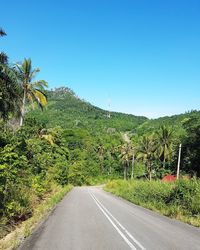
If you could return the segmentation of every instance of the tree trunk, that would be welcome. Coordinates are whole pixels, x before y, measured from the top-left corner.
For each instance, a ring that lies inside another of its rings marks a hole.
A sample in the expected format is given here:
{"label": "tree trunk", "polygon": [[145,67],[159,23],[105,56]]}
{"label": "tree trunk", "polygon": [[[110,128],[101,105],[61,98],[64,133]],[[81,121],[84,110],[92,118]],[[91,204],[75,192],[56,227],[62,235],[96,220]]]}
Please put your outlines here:
{"label": "tree trunk", "polygon": [[152,178],[152,174],[150,169],[149,174],[149,179],[151,182]]}
{"label": "tree trunk", "polygon": [[148,162],[147,165],[147,170],[149,175],[149,179],[151,182],[152,178],[152,173],[151,166],[151,162]]}
{"label": "tree trunk", "polygon": [[130,164],[129,166],[129,162],[127,162],[126,169],[126,179],[128,179],[129,170]]}
{"label": "tree trunk", "polygon": [[134,171],[134,164],[135,158],[134,160],[134,155],[133,153],[132,164],[131,175],[131,179],[133,179]]}
{"label": "tree trunk", "polygon": [[112,170],[112,168],[111,163],[109,169],[109,174],[111,174]]}
{"label": "tree trunk", "polygon": [[124,169],[124,180],[128,179],[127,178],[127,166],[125,164]]}
{"label": "tree trunk", "polygon": [[25,107],[26,95],[26,91],[24,90],[23,96],[23,100],[22,105],[20,119],[20,128],[23,124],[24,115],[25,111]]}
{"label": "tree trunk", "polygon": [[164,155],[163,163],[163,167],[165,170],[166,160]]}

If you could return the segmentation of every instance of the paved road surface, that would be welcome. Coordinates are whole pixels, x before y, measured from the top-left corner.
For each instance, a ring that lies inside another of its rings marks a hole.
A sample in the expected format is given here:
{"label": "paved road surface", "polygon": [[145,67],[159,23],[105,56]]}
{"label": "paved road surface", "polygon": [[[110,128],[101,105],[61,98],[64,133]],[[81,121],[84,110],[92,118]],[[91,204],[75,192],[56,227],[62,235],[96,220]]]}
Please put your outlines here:
{"label": "paved road surface", "polygon": [[82,187],[80,188],[75,188],[68,194],[44,223],[35,231],[33,235],[26,240],[19,250],[125,250],[132,249],[163,250],[167,249],[174,250],[178,249],[183,250],[191,250],[200,249],[200,229],[188,225],[165,217],[143,208],[137,206],[106,193],[99,188],[93,187]]}

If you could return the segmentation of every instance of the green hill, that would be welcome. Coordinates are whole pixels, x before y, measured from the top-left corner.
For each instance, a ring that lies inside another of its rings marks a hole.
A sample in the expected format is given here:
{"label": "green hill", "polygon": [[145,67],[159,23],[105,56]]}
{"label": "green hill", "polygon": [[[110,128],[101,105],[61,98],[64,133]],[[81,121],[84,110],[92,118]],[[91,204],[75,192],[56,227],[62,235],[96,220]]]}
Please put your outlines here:
{"label": "green hill", "polygon": [[143,116],[137,116],[126,114],[114,112],[109,112],[94,106],[76,96],[74,92],[68,88],[62,87],[57,89],[47,92],[48,100],[48,105],[42,113],[38,110],[34,110],[28,113],[26,117],[37,117],[38,120],[46,124],[47,127],[51,127],[60,126],[63,128],[77,128],[86,129],[90,131],[120,131],[125,131],[134,129],[149,119]]}
{"label": "green hill", "polygon": [[137,131],[138,135],[147,134],[145,133],[150,133],[157,130],[161,125],[171,126],[172,127],[177,131],[179,135],[183,133],[183,124],[185,123],[194,116],[200,117],[200,111],[199,111],[193,110],[195,111],[188,112],[181,114],[171,116],[167,116],[155,119],[149,119],[145,121],[145,122],[137,127]]}
{"label": "green hill", "polygon": [[27,114],[27,118],[30,117],[37,117],[37,121],[38,120],[43,123],[48,127],[60,126],[67,129],[84,129],[89,130],[92,134],[96,132],[129,131],[137,132],[140,135],[150,132],[155,131],[159,126],[164,124],[167,125],[172,126],[176,129],[181,133],[182,128],[182,124],[186,121],[193,115],[200,116],[200,111],[195,111],[187,112],[183,114],[162,117],[157,119],[149,119],[143,116],[136,116],[131,114],[127,114],[115,112],[111,112],[101,109],[78,97],[76,95],[73,91],[65,87],[61,87],[47,92],[48,100],[48,106],[41,113],[39,109],[32,110]]}

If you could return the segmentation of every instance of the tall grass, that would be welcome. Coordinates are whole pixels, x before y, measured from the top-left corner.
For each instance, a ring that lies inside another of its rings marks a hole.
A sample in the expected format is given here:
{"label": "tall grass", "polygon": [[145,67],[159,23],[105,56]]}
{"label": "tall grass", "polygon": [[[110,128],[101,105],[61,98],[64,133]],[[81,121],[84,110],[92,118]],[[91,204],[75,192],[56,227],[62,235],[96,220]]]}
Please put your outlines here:
{"label": "tall grass", "polygon": [[183,180],[177,181],[173,183],[164,183],[160,181],[141,181],[137,180],[131,181],[127,181],[117,180],[109,182],[104,188],[105,190],[110,192],[125,199],[134,203],[158,212],[164,215],[172,217],[196,226],[200,226],[200,181],[196,179],[191,180]]}
{"label": "tall grass", "polygon": [[30,235],[34,229],[41,221],[42,220],[48,215],[49,211],[51,211],[59,201],[61,201],[64,196],[71,190],[73,186],[72,185],[68,185],[64,187],[59,186],[55,186],[51,194],[50,193],[48,198],[47,198],[40,204],[34,209],[32,217],[25,221],[11,233],[9,234],[4,238],[0,240],[0,250],[7,250],[16,249],[22,241],[22,240]]}

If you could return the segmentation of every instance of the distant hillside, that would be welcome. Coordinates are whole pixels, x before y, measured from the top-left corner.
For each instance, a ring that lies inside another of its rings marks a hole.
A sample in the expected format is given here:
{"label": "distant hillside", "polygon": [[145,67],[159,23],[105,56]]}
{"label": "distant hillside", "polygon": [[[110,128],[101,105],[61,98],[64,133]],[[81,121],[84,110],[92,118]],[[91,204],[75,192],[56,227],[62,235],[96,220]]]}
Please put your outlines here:
{"label": "distant hillside", "polygon": [[166,125],[171,126],[177,129],[179,129],[179,131],[181,134],[182,124],[185,122],[189,119],[194,115],[196,115],[200,117],[200,111],[198,111],[194,110],[194,111],[184,113],[184,114],[175,115],[171,116],[167,116],[155,119],[151,119],[147,120],[142,124],[138,126],[137,131],[138,134],[141,134],[149,132],[156,131],[157,128],[162,125]]}
{"label": "distant hillside", "polygon": [[143,116],[137,116],[129,114],[120,113],[116,112],[111,112],[104,110],[92,105],[88,102],[79,98],[71,89],[65,87],[61,87],[47,92],[48,100],[48,105],[43,112],[37,110],[31,110],[27,115],[27,117],[36,117],[40,122],[45,123],[47,127],[51,127],[60,126],[63,128],[76,128],[89,130],[93,132],[98,131],[96,132],[131,131],[136,132],[140,135],[146,133],[155,131],[159,126],[163,124],[172,126],[178,129],[180,134],[182,129],[182,123],[188,119],[194,114],[200,115],[200,111],[195,111],[187,112],[183,114],[162,117],[157,119],[149,119]]}
{"label": "distant hillside", "polygon": [[36,110],[32,111],[27,114],[27,117],[37,117],[41,122],[46,123],[47,127],[60,126],[64,128],[79,128],[100,131],[116,131],[114,130],[122,131],[133,130],[143,123],[149,119],[143,116],[137,116],[126,114],[114,112],[110,112],[110,119],[109,116],[109,112],[94,106],[76,96],[74,92],[68,88],[63,87],[53,90],[47,92],[48,100],[48,105],[43,112]]}

